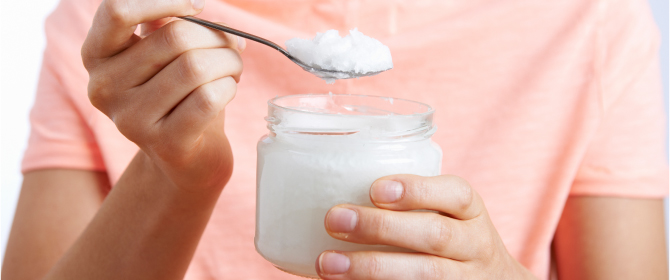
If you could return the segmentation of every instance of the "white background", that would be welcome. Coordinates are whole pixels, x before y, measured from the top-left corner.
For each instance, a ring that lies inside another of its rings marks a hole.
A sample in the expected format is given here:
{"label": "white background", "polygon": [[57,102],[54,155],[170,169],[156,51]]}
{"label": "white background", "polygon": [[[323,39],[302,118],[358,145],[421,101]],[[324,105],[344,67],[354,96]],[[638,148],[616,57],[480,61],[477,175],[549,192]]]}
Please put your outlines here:
{"label": "white background", "polygon": [[[0,260],[4,255],[4,251],[22,179],[19,166],[22,154],[26,146],[29,131],[28,114],[33,101],[42,53],[45,43],[43,23],[46,17],[55,7],[57,0],[35,0],[31,1],[0,1],[0,153],[0,215]],[[668,0],[650,0],[656,18],[664,37],[661,54],[667,110],[668,68]]]}

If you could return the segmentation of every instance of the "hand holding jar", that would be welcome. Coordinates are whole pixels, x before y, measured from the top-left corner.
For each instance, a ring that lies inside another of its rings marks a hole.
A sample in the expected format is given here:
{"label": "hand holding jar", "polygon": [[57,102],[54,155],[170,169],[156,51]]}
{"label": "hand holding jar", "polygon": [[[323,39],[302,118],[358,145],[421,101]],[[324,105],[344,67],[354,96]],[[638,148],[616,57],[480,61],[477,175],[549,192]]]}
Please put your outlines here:
{"label": "hand holding jar", "polygon": [[[392,175],[381,178],[373,183],[370,192],[370,199],[378,208],[345,204],[332,207],[325,218],[325,227],[330,236],[337,239],[362,244],[381,244],[410,249],[417,253],[361,251],[356,252],[326,251],[319,256],[315,266],[319,276],[326,279],[536,279],[530,272],[509,255],[489,217],[482,199],[464,179],[455,176],[447,175],[432,177],[424,177],[412,175]],[[411,210],[431,210],[439,212],[404,212]]]}
{"label": "hand holding jar", "polygon": [[371,96],[326,94],[309,94],[280,97],[270,100],[267,120],[270,133],[258,142],[258,170],[256,248],[261,255],[280,269],[300,276],[332,279],[533,279],[532,275],[507,252],[488,215],[481,197],[461,177],[440,175],[442,150],[430,139],[436,129],[432,122],[434,110],[428,105],[408,100]]}

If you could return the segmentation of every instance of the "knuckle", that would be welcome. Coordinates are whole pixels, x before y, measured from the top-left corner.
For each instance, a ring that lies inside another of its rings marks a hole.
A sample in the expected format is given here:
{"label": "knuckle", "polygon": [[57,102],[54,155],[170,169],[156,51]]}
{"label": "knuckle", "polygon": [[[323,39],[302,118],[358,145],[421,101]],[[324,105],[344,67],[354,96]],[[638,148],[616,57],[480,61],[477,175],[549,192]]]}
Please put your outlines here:
{"label": "knuckle", "polygon": [[243,70],[243,62],[241,57],[239,53],[235,51],[232,51],[234,56],[234,58],[232,61],[234,64],[234,68],[236,71],[236,73],[241,73]]}
{"label": "knuckle", "polygon": [[104,99],[105,94],[103,94],[101,89],[97,83],[89,83],[88,86],[88,94],[89,100],[94,107],[102,111],[103,106],[105,103],[105,97]]}
{"label": "knuckle", "polygon": [[456,209],[461,212],[464,212],[468,210],[472,204],[474,199],[474,192],[472,188],[467,181],[459,177],[456,177],[456,199],[457,197],[456,204]]}
{"label": "knuckle", "polygon": [[90,101],[93,106],[102,111],[106,108],[111,99],[113,95],[111,87],[111,82],[109,77],[105,75],[91,75],[88,85],[88,96]]}
{"label": "knuckle", "polygon": [[214,113],[218,113],[220,105],[218,101],[221,99],[217,97],[218,93],[217,89],[209,84],[205,84],[198,89],[195,93],[194,100],[195,106],[199,111],[205,115],[210,115]]}
{"label": "knuckle", "polygon": [[205,63],[201,55],[196,51],[188,51],[180,56],[180,63],[178,64],[178,68],[179,74],[185,83],[198,84],[198,79],[205,74]]}
{"label": "knuckle", "polygon": [[104,0],[104,8],[108,17],[110,22],[117,25],[122,26],[128,25],[130,21],[130,10],[128,4],[125,0]]}
{"label": "knuckle", "polygon": [[429,260],[423,263],[423,269],[420,270],[420,274],[418,279],[435,280],[442,279],[446,279],[445,273],[441,265],[436,258],[430,258]]}
{"label": "knuckle", "polygon": [[199,91],[195,106],[203,113],[206,115],[217,115],[235,95],[237,85],[232,77],[226,77],[203,85],[197,90]]}
{"label": "knuckle", "polygon": [[223,104],[224,106],[230,102],[236,95],[237,88],[237,84],[233,77],[226,77],[225,80],[226,85],[223,86],[227,87],[229,88],[225,89],[227,91],[226,94]]}
{"label": "knuckle", "polygon": [[425,178],[416,176],[418,177],[416,178],[405,182],[405,186],[408,188],[405,190],[408,201],[418,207],[423,207],[432,200],[435,195],[434,192],[435,188],[429,178]]}
{"label": "knuckle", "polygon": [[497,250],[495,250],[495,243],[496,243],[493,237],[489,236],[480,239],[479,245],[477,249],[477,256],[486,263],[488,263],[496,259]]}
{"label": "knuckle", "polygon": [[413,196],[414,194],[416,200],[420,202],[428,200],[431,196],[430,189],[431,191],[430,185],[427,181],[426,179],[422,178],[423,179],[419,180],[419,183],[414,186],[413,191]]}
{"label": "knuckle", "polygon": [[80,51],[80,55],[82,59],[82,63],[85,69],[90,73],[94,68],[93,57],[91,53],[91,48],[89,45],[88,40],[85,40],[85,41]]}
{"label": "knuckle", "polygon": [[381,279],[383,275],[384,270],[384,263],[382,257],[376,254],[373,254],[366,263],[365,268],[365,274],[367,279]]}
{"label": "knuckle", "polygon": [[437,254],[441,254],[445,252],[451,243],[454,234],[451,226],[443,217],[439,216],[440,217],[433,217],[434,221],[430,223],[434,225],[431,230],[428,236],[428,240],[426,244],[428,244],[431,251]]}
{"label": "knuckle", "polygon": [[371,237],[377,241],[385,241],[391,233],[393,228],[392,227],[392,222],[391,218],[387,215],[373,215],[371,219],[371,224],[369,228],[374,230],[369,234],[373,235]]}
{"label": "knuckle", "polygon": [[234,60],[236,64],[235,68],[237,73],[242,73],[244,68],[243,61],[239,53],[235,52],[235,57],[236,59]]}
{"label": "knuckle", "polygon": [[238,74],[242,72],[243,70],[243,63],[240,55],[237,51],[230,49],[224,49],[224,53],[223,57],[233,73],[234,74]]}
{"label": "knuckle", "polygon": [[184,51],[189,49],[190,43],[188,39],[188,30],[189,26],[184,23],[184,21],[174,21],[164,26],[164,31],[160,34],[165,44],[169,49],[178,51],[179,52]]}

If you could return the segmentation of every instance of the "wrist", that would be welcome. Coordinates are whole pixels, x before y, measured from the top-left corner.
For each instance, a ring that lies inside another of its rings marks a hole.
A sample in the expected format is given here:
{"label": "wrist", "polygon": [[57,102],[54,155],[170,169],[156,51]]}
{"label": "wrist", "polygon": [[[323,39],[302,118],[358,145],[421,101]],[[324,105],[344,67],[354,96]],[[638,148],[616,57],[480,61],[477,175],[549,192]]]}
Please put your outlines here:
{"label": "wrist", "polygon": [[[139,150],[117,183],[115,188],[136,188],[138,192],[145,193],[151,196],[153,201],[164,200],[163,205],[196,204],[200,206],[206,205],[215,204],[226,182],[204,186],[196,180],[189,182],[188,177],[193,175],[187,174],[182,170],[174,170],[177,168],[165,166],[168,165],[157,161],[143,151]],[[193,210],[200,208],[196,206]]]}
{"label": "wrist", "polygon": [[[145,152],[143,149],[138,152],[134,161],[138,160],[138,166],[143,172],[147,172],[156,182],[177,190],[174,191],[190,195],[201,195],[210,197],[213,195],[218,195],[223,189],[232,175],[233,162],[232,161],[232,152],[226,138],[214,140],[210,139],[206,139],[197,145],[192,151],[180,153],[174,152],[176,155],[169,157],[164,157],[151,151]],[[214,145],[210,142],[218,142]]]}

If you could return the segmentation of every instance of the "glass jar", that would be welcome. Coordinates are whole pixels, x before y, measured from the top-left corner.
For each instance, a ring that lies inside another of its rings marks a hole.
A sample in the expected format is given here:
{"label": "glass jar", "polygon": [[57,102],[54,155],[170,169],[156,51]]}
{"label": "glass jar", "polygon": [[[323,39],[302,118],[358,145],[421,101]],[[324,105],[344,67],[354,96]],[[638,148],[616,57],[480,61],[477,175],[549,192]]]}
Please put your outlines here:
{"label": "glass jar", "polygon": [[442,153],[440,147],[430,139],[436,128],[432,124],[433,109],[428,105],[408,100],[374,96],[325,94],[305,94],[274,98],[268,102],[268,128],[270,132],[258,141],[256,227],[255,240],[256,250],[267,260],[286,272],[305,277],[316,277],[315,262],[320,253],[327,250],[356,251],[404,251],[404,249],[382,245],[367,245],[345,242],[330,237],[324,228],[324,219],[327,212],[333,206],[346,203],[373,207],[369,197],[370,186],[377,178],[394,174],[413,174],[425,176],[435,176],[440,174]]}

